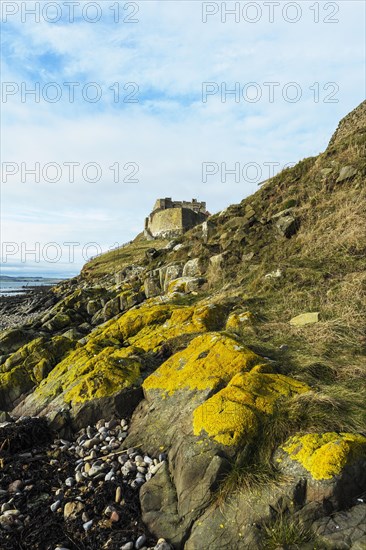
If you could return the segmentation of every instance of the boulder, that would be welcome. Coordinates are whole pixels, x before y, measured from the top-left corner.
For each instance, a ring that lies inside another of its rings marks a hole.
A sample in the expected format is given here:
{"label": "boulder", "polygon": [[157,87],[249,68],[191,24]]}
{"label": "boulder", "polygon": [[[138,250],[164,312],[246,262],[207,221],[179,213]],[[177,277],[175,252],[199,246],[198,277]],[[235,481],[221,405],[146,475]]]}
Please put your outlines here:
{"label": "boulder", "polygon": [[8,355],[14,352],[34,338],[34,334],[32,332],[21,329],[16,329],[12,328],[0,332],[0,354]]}
{"label": "boulder", "polygon": [[185,276],[187,277],[181,277],[173,280],[168,284],[167,294],[173,294],[177,292],[180,293],[188,293],[197,291],[202,285],[206,280],[201,277],[191,277]]}
{"label": "boulder", "polygon": [[160,284],[160,280],[158,275],[151,274],[147,277],[144,282],[144,291],[147,299],[157,296],[162,292]]}
{"label": "boulder", "polygon": [[291,319],[290,322],[291,325],[301,327],[309,324],[313,324],[319,322],[319,312],[307,312],[309,313],[304,313],[297,316]]}
{"label": "boulder", "polygon": [[323,544],[325,548],[345,550],[364,550],[366,547],[366,504],[362,503],[352,507],[348,510],[336,513],[330,517],[328,516],[324,518],[320,519],[313,523],[312,528],[318,538],[319,542]]}
{"label": "boulder", "polygon": [[345,166],[341,168],[339,176],[337,180],[336,179],[336,183],[340,183],[348,179],[350,179],[356,176],[357,172],[357,171],[354,167],[350,166]]}
{"label": "boulder", "polygon": [[175,279],[181,277],[183,270],[183,266],[180,264],[173,264],[171,265],[165,266],[159,270],[161,287],[163,288],[166,293],[170,282]]}
{"label": "boulder", "polygon": [[199,277],[204,273],[204,269],[202,264],[202,260],[199,258],[195,258],[190,260],[184,265],[183,270],[183,277]]}
{"label": "boulder", "polygon": [[287,238],[291,238],[298,231],[299,225],[299,220],[291,215],[283,216],[277,219],[275,225],[280,235],[281,235]]}
{"label": "boulder", "polygon": [[336,510],[350,504],[353,498],[366,490],[366,478],[365,474],[366,458],[366,437],[359,434],[327,432],[323,433],[298,434],[292,437],[281,446],[274,455],[274,459],[281,472],[304,480],[307,486],[306,497],[306,502],[318,502],[329,505]]}
{"label": "boulder", "polygon": [[206,221],[201,224],[202,232],[202,239],[204,243],[207,243],[214,234],[215,232],[215,227],[214,223],[209,220]]}

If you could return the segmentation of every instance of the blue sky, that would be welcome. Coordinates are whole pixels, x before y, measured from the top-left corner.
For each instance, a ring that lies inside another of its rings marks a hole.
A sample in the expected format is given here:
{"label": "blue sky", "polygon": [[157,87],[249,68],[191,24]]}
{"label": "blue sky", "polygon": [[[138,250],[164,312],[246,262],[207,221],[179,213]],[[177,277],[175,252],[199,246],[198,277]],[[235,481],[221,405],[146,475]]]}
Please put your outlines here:
{"label": "blue sky", "polygon": [[[319,2],[241,2],[237,23],[229,14],[226,22],[222,22],[221,2],[168,1],[119,2],[121,21],[114,23],[111,8],[116,2],[91,2],[80,0],[75,9],[75,20],[71,23],[64,2],[57,2],[61,17],[57,23],[50,22],[57,12],[41,13],[38,21],[22,10],[24,2],[3,2],[2,61],[3,98],[2,103],[2,162],[6,164],[1,190],[2,273],[49,273],[70,275],[78,272],[91,250],[105,250],[131,239],[143,228],[143,220],[158,197],[172,196],[176,199],[198,198],[205,201],[213,213],[257,190],[257,181],[249,167],[252,162],[260,171],[260,181],[269,176],[268,163],[276,163],[276,169],[324,150],[340,119],[362,101],[365,95],[365,5],[363,1]],[[218,173],[202,181],[202,163],[217,165]],[[221,166],[233,169],[238,162],[241,170],[239,181],[233,176],[222,177]],[[222,101],[221,92],[225,87],[239,90],[239,98],[229,95]],[[202,102],[203,83],[209,83],[215,93]],[[25,172],[39,162],[40,182]],[[20,92],[39,86],[40,100]],[[121,20],[137,9],[134,24]],[[61,255],[57,262],[49,261],[50,249]],[[70,163],[76,163],[74,181],[70,181]],[[269,21],[269,3],[274,10],[274,22]],[[88,21],[97,13],[102,17],[95,24]],[[68,243],[73,243],[74,257],[70,260]],[[217,12],[202,21],[204,11]],[[269,101],[269,86],[274,90],[273,102]],[[92,166],[84,174],[82,169],[95,162],[99,169]],[[120,170],[119,181],[115,181],[117,164]],[[15,3],[19,8],[16,14],[10,13]],[[75,95],[71,103],[69,92],[73,87]],[[254,92],[259,94],[257,102],[252,101]],[[41,174],[50,163],[45,179]],[[34,7],[35,2],[26,2],[28,8]],[[300,91],[301,99],[291,101]],[[226,2],[227,10],[236,2]]]}

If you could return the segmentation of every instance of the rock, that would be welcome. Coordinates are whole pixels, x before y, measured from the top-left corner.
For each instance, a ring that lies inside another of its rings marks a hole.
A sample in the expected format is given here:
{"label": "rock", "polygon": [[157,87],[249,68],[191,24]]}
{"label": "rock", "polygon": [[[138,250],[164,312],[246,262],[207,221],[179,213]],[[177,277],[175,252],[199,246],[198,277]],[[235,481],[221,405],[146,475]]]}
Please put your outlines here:
{"label": "rock", "polygon": [[253,318],[253,314],[249,311],[240,312],[235,311],[230,314],[227,320],[226,329],[235,332],[240,332],[244,324],[248,324]]}
{"label": "rock", "polygon": [[13,353],[26,344],[34,338],[34,336],[32,332],[21,329],[17,329],[11,328],[12,329],[7,329],[0,332],[0,354],[7,355]]}
{"label": "rock", "polygon": [[13,493],[20,491],[23,487],[23,485],[24,485],[22,481],[18,479],[10,483],[8,487],[8,492]]}
{"label": "rock", "polygon": [[164,282],[163,285],[164,291],[167,291],[170,282],[175,279],[181,277],[183,269],[181,264],[174,264],[160,270],[163,277]]}
{"label": "rock", "polygon": [[61,505],[61,501],[59,500],[55,501],[50,507],[50,509],[52,512],[56,512],[59,509]]}
{"label": "rock", "polygon": [[280,269],[276,269],[278,270],[269,273],[265,275],[265,278],[271,279],[280,278],[282,275],[282,271]]}
{"label": "rock", "polygon": [[321,543],[327,548],[350,550],[365,550],[366,546],[366,504],[361,504],[353,507],[346,511],[336,513],[330,517],[326,517],[316,521],[312,526],[313,530]]}
{"label": "rock", "polygon": [[92,528],[93,524],[93,520],[90,520],[84,523],[83,524],[83,528],[86,532],[90,530]]}
{"label": "rock", "polygon": [[183,270],[183,274],[182,272],[183,277],[200,277],[204,272],[204,271],[201,258],[195,258],[190,260],[184,265]]}
{"label": "rock", "polygon": [[146,298],[150,298],[156,296],[158,296],[162,292],[160,284],[159,276],[157,275],[152,275],[152,273],[149,277],[144,280],[144,289],[146,297]]}
{"label": "rock", "polygon": [[290,215],[286,215],[288,216],[283,216],[277,219],[275,225],[280,235],[281,235],[287,238],[291,238],[299,229],[299,220]]}
{"label": "rock", "polygon": [[348,179],[352,178],[357,174],[357,170],[351,166],[345,166],[341,168],[339,176],[337,180],[336,179],[336,183],[340,183]]}
{"label": "rock", "polygon": [[160,538],[157,542],[156,546],[155,546],[154,550],[172,550],[172,546],[164,539]]}
{"label": "rock", "polygon": [[208,221],[203,222],[201,226],[202,235],[202,239],[204,243],[207,243],[213,235],[215,231],[215,226],[211,221],[207,220]]}
{"label": "rock", "polygon": [[146,541],[147,540],[145,535],[142,535],[136,540],[135,547],[138,550],[142,548],[145,545]]}
{"label": "rock", "polygon": [[134,548],[134,544],[131,540],[130,542],[128,542],[121,546],[121,550],[133,550]]}
{"label": "rock", "polygon": [[223,253],[215,255],[211,257],[210,256],[209,263],[213,270],[219,270],[223,268],[224,266],[225,254],[221,254]]}
{"label": "rock", "polygon": [[71,328],[61,335],[65,338],[67,338],[72,341],[80,339],[81,335],[75,328]]}
{"label": "rock", "polygon": [[64,511],[63,511],[65,520],[66,519],[76,519],[78,515],[82,512],[84,508],[84,504],[82,502],[78,501],[70,501],[72,502],[67,502],[64,507]]}
{"label": "rock", "polygon": [[70,316],[66,313],[62,312],[58,312],[57,314],[52,317],[49,321],[44,323],[43,326],[45,329],[51,332],[56,332],[63,329],[67,327],[71,324],[71,320]]}
{"label": "rock", "polygon": [[113,510],[110,516],[110,521],[113,523],[115,523],[119,521],[120,519],[120,517],[117,511]]}
{"label": "rock", "polygon": [[4,411],[0,411],[0,423],[9,422],[13,421],[12,420],[12,417],[10,416],[8,412]]}
{"label": "rock", "polygon": [[117,297],[107,302],[103,308],[103,313],[104,321],[107,321],[120,313],[120,301],[118,297]]}
{"label": "rock", "polygon": [[205,283],[205,279],[197,277],[181,277],[170,281],[167,290],[167,294],[173,294],[177,292],[180,293],[187,293],[196,291]]}
{"label": "rock", "polygon": [[307,313],[301,314],[295,317],[290,320],[290,324],[294,326],[298,326],[300,327],[305,325],[312,324],[319,322],[319,312],[309,312]]}
{"label": "rock", "polygon": [[145,251],[145,257],[147,260],[151,260],[155,259],[160,255],[160,251],[154,248],[150,248]]}
{"label": "rock", "polygon": [[87,304],[87,311],[88,315],[93,316],[102,308],[102,305],[100,300],[95,299],[93,300],[89,300]]}
{"label": "rock", "polygon": [[307,486],[306,495],[307,502],[331,503],[335,510],[349,505],[353,498],[366,490],[366,477],[362,474],[366,465],[366,437],[356,434],[327,432],[329,433],[314,433],[303,435],[296,435],[292,437],[275,452],[274,459],[278,467],[283,473],[305,481]]}

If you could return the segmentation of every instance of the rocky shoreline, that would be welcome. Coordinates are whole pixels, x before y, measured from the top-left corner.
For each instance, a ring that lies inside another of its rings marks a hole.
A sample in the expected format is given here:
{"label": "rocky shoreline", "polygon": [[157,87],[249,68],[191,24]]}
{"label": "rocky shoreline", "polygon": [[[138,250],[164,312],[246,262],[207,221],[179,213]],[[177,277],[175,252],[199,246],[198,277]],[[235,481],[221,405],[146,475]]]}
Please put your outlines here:
{"label": "rocky shoreline", "polygon": [[12,295],[0,296],[0,330],[14,327],[30,323],[38,316],[40,312],[46,310],[56,302],[56,298],[51,291],[52,286],[36,286],[29,287],[21,293]]}
{"label": "rocky shoreline", "polygon": [[158,457],[152,457],[135,448],[124,449],[124,442],[128,433],[128,422],[124,419],[101,420],[67,439],[61,438],[51,430],[45,419],[25,417],[14,421],[8,414],[0,425],[0,547],[4,550],[28,549],[41,550],[154,550],[170,550],[171,546],[163,539],[155,540],[142,522],[139,500],[139,489],[147,480],[151,479],[166,462],[166,455],[161,453]]}

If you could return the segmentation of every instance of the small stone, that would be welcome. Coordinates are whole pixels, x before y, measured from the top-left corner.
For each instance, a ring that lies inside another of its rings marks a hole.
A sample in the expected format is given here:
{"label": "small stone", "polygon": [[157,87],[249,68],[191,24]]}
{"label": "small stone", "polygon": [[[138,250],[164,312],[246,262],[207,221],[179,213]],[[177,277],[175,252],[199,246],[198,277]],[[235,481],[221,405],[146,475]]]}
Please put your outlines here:
{"label": "small stone", "polygon": [[50,507],[50,508],[52,512],[56,512],[59,508],[61,504],[61,502],[62,501],[58,500],[57,501],[53,503]]}
{"label": "small stone", "polygon": [[122,490],[121,486],[118,486],[116,489],[115,497],[115,501],[117,504],[121,502],[122,498]]}
{"label": "small stone", "polygon": [[71,487],[75,484],[75,479],[72,477],[68,477],[65,481],[66,486]]}
{"label": "small stone", "polygon": [[120,550],[133,550],[134,546],[134,543],[132,542],[127,542],[127,544],[126,542],[123,546],[122,545]]}
{"label": "small stone", "polygon": [[93,524],[93,520],[92,520],[85,522],[83,525],[83,529],[87,532],[91,529]]}
{"label": "small stone", "polygon": [[71,502],[73,501],[66,503],[64,507],[64,517],[65,519],[69,518],[71,519],[75,519],[78,513],[79,513],[84,509],[84,505],[80,502]]}
{"label": "small stone", "polygon": [[114,510],[110,516],[110,518],[111,522],[115,523],[119,521],[120,519],[120,517],[118,513]]}
{"label": "small stone", "polygon": [[8,491],[12,493],[14,492],[14,493],[19,491],[21,490],[23,486],[23,482],[20,480],[16,480],[12,482],[11,482],[8,487]]}
{"label": "small stone", "polygon": [[135,545],[135,549],[138,550],[140,550],[144,545],[146,541],[146,537],[145,535],[141,535],[136,541]]}

